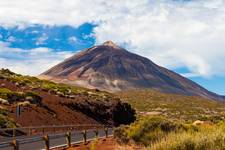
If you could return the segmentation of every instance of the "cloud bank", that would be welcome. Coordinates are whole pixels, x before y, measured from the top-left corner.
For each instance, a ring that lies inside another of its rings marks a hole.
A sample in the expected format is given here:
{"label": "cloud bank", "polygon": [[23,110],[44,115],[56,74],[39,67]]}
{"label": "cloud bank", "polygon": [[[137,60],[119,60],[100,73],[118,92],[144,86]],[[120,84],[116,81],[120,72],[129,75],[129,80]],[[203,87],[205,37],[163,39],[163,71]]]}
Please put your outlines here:
{"label": "cloud bank", "polygon": [[38,75],[53,66],[57,64],[61,61],[71,56],[73,54],[70,52],[56,52],[51,49],[46,48],[42,47],[28,50],[25,50],[17,48],[10,48],[8,43],[0,42],[0,67],[3,68],[7,68],[18,73],[29,75]]}
{"label": "cloud bank", "polygon": [[197,0],[193,1],[187,0],[124,0],[115,0],[111,1],[97,0],[78,0],[74,1],[68,0],[37,0],[33,1],[29,0],[0,0],[0,25],[7,27],[19,25],[22,29],[31,24],[55,25],[59,26],[64,25],[68,25],[77,27],[86,22],[98,25],[94,29],[94,34],[97,44],[108,40],[112,40],[134,52],[149,58],[158,64],[171,69],[186,67],[189,71],[186,75],[208,77],[218,75],[222,76],[225,75],[225,24],[225,0]]}

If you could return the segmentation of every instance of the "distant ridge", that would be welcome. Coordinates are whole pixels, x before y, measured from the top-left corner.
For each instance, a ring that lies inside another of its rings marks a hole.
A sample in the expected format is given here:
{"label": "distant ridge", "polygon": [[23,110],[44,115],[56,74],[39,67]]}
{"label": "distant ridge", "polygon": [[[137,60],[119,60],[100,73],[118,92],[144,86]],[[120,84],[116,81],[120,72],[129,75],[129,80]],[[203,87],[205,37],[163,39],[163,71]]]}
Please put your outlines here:
{"label": "distant ridge", "polygon": [[176,73],[165,68],[161,67],[157,65],[147,58],[132,53],[120,47],[111,41],[105,41],[102,45],[98,45],[82,51],[67,59],[61,63],[53,67],[40,75],[40,78],[43,78],[55,81],[83,87],[92,88],[96,88],[107,91],[111,92],[115,92],[123,90],[150,88],[159,90],[165,92],[186,95],[192,95],[199,96],[210,99],[221,100],[225,100],[224,96],[221,96],[209,91],[192,81]]}

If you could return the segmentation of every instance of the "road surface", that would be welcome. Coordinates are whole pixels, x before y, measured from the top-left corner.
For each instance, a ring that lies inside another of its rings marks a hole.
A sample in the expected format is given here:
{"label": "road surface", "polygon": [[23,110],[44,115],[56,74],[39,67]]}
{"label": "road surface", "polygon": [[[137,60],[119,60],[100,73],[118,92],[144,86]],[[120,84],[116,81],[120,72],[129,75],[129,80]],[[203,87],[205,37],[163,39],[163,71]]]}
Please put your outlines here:
{"label": "road surface", "polygon": [[[40,150],[44,149],[44,142],[43,140],[41,141],[35,142],[23,144],[19,144],[19,150]],[[65,135],[65,132],[64,134],[56,134],[58,135],[51,134],[49,135],[50,139],[49,137],[50,144],[50,148],[62,145],[65,145],[67,143],[66,140],[65,136],[64,137],[60,137],[55,139],[54,136],[58,136]],[[81,132],[79,131],[75,132],[72,132],[72,135],[71,142],[74,143],[78,142],[83,140],[83,136]],[[94,139],[95,137],[95,135],[94,130],[87,130],[87,140]],[[99,137],[105,137],[105,133],[104,129],[99,129]],[[0,148],[0,150],[13,150],[13,147],[8,147],[6,148]],[[108,134],[108,135],[112,135],[113,133],[112,129],[109,129]],[[27,138],[17,138],[19,142],[20,141]]]}

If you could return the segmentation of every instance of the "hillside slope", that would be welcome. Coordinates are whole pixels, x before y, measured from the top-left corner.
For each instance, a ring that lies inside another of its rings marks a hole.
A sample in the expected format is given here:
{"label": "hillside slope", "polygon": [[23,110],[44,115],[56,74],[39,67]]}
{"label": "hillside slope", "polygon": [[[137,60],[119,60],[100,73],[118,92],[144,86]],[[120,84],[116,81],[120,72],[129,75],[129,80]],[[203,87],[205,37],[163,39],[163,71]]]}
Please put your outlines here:
{"label": "hillside slope", "polygon": [[154,63],[150,60],[144,57],[131,53],[124,49],[116,45],[112,41],[108,41],[104,43],[104,44],[92,47],[88,49],[84,50],[77,54],[69,58],[40,75],[40,79],[41,78],[52,80],[58,82],[81,86],[82,87],[92,88],[96,88],[107,91],[114,92],[124,90],[139,89],[148,88],[157,89],[164,92],[181,94],[184,95],[195,95],[210,99],[225,100],[223,96],[220,96],[207,90],[194,82],[176,73],[165,68],[159,66]]}
{"label": "hillside slope", "polygon": [[[40,80],[34,77],[18,75],[6,69],[2,69],[0,71],[0,127],[10,127],[7,123],[7,121],[3,122],[6,118],[11,118],[11,124],[16,123],[21,126],[30,126],[51,125],[74,124],[106,124],[113,125],[126,124],[134,121],[135,117],[135,112],[129,104],[123,102],[119,99],[105,92],[94,90],[89,90],[81,88],[73,87],[44,80]],[[16,117],[16,106],[20,105],[22,109],[21,115]],[[1,117],[4,114],[4,118]]]}
{"label": "hillside slope", "polygon": [[130,91],[124,91],[116,93],[116,95],[122,99],[123,101],[128,103],[132,105],[137,111],[139,115],[145,115],[143,116],[154,115],[162,115],[166,117],[171,119],[172,118],[181,120],[194,121],[199,119],[202,120],[225,120],[225,102],[222,102],[213,100],[205,99],[200,97],[194,96],[187,96],[174,94],[162,93],[158,91],[154,90],[132,90]]}

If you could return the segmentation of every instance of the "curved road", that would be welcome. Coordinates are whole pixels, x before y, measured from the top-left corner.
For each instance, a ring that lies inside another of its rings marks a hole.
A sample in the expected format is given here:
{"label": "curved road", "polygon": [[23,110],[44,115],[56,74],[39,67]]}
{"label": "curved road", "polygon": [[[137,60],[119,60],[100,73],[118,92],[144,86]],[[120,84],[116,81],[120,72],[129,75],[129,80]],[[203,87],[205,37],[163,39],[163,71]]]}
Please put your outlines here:
{"label": "curved road", "polygon": [[[62,136],[66,134],[65,133],[61,134],[49,134],[50,148],[56,147],[59,146],[66,145],[67,142],[65,136]],[[19,150],[40,150],[44,149],[44,142],[43,140],[41,141],[34,142],[23,144],[19,144]],[[71,141],[71,143],[78,143],[83,142],[83,136],[81,131],[76,131],[78,132],[72,132]],[[95,135],[94,130],[87,130],[87,140],[90,140],[95,138]],[[104,129],[99,129],[99,138],[104,137],[105,137],[105,133]],[[8,147],[6,148],[0,148],[0,150],[13,150],[13,147]],[[111,136],[113,133],[112,129],[109,129],[108,131],[108,135]],[[23,141],[25,139],[29,139],[27,138],[17,138],[18,141]],[[34,136],[36,137],[31,137],[34,138],[39,137],[41,136]],[[55,137],[60,136],[57,138]]]}

